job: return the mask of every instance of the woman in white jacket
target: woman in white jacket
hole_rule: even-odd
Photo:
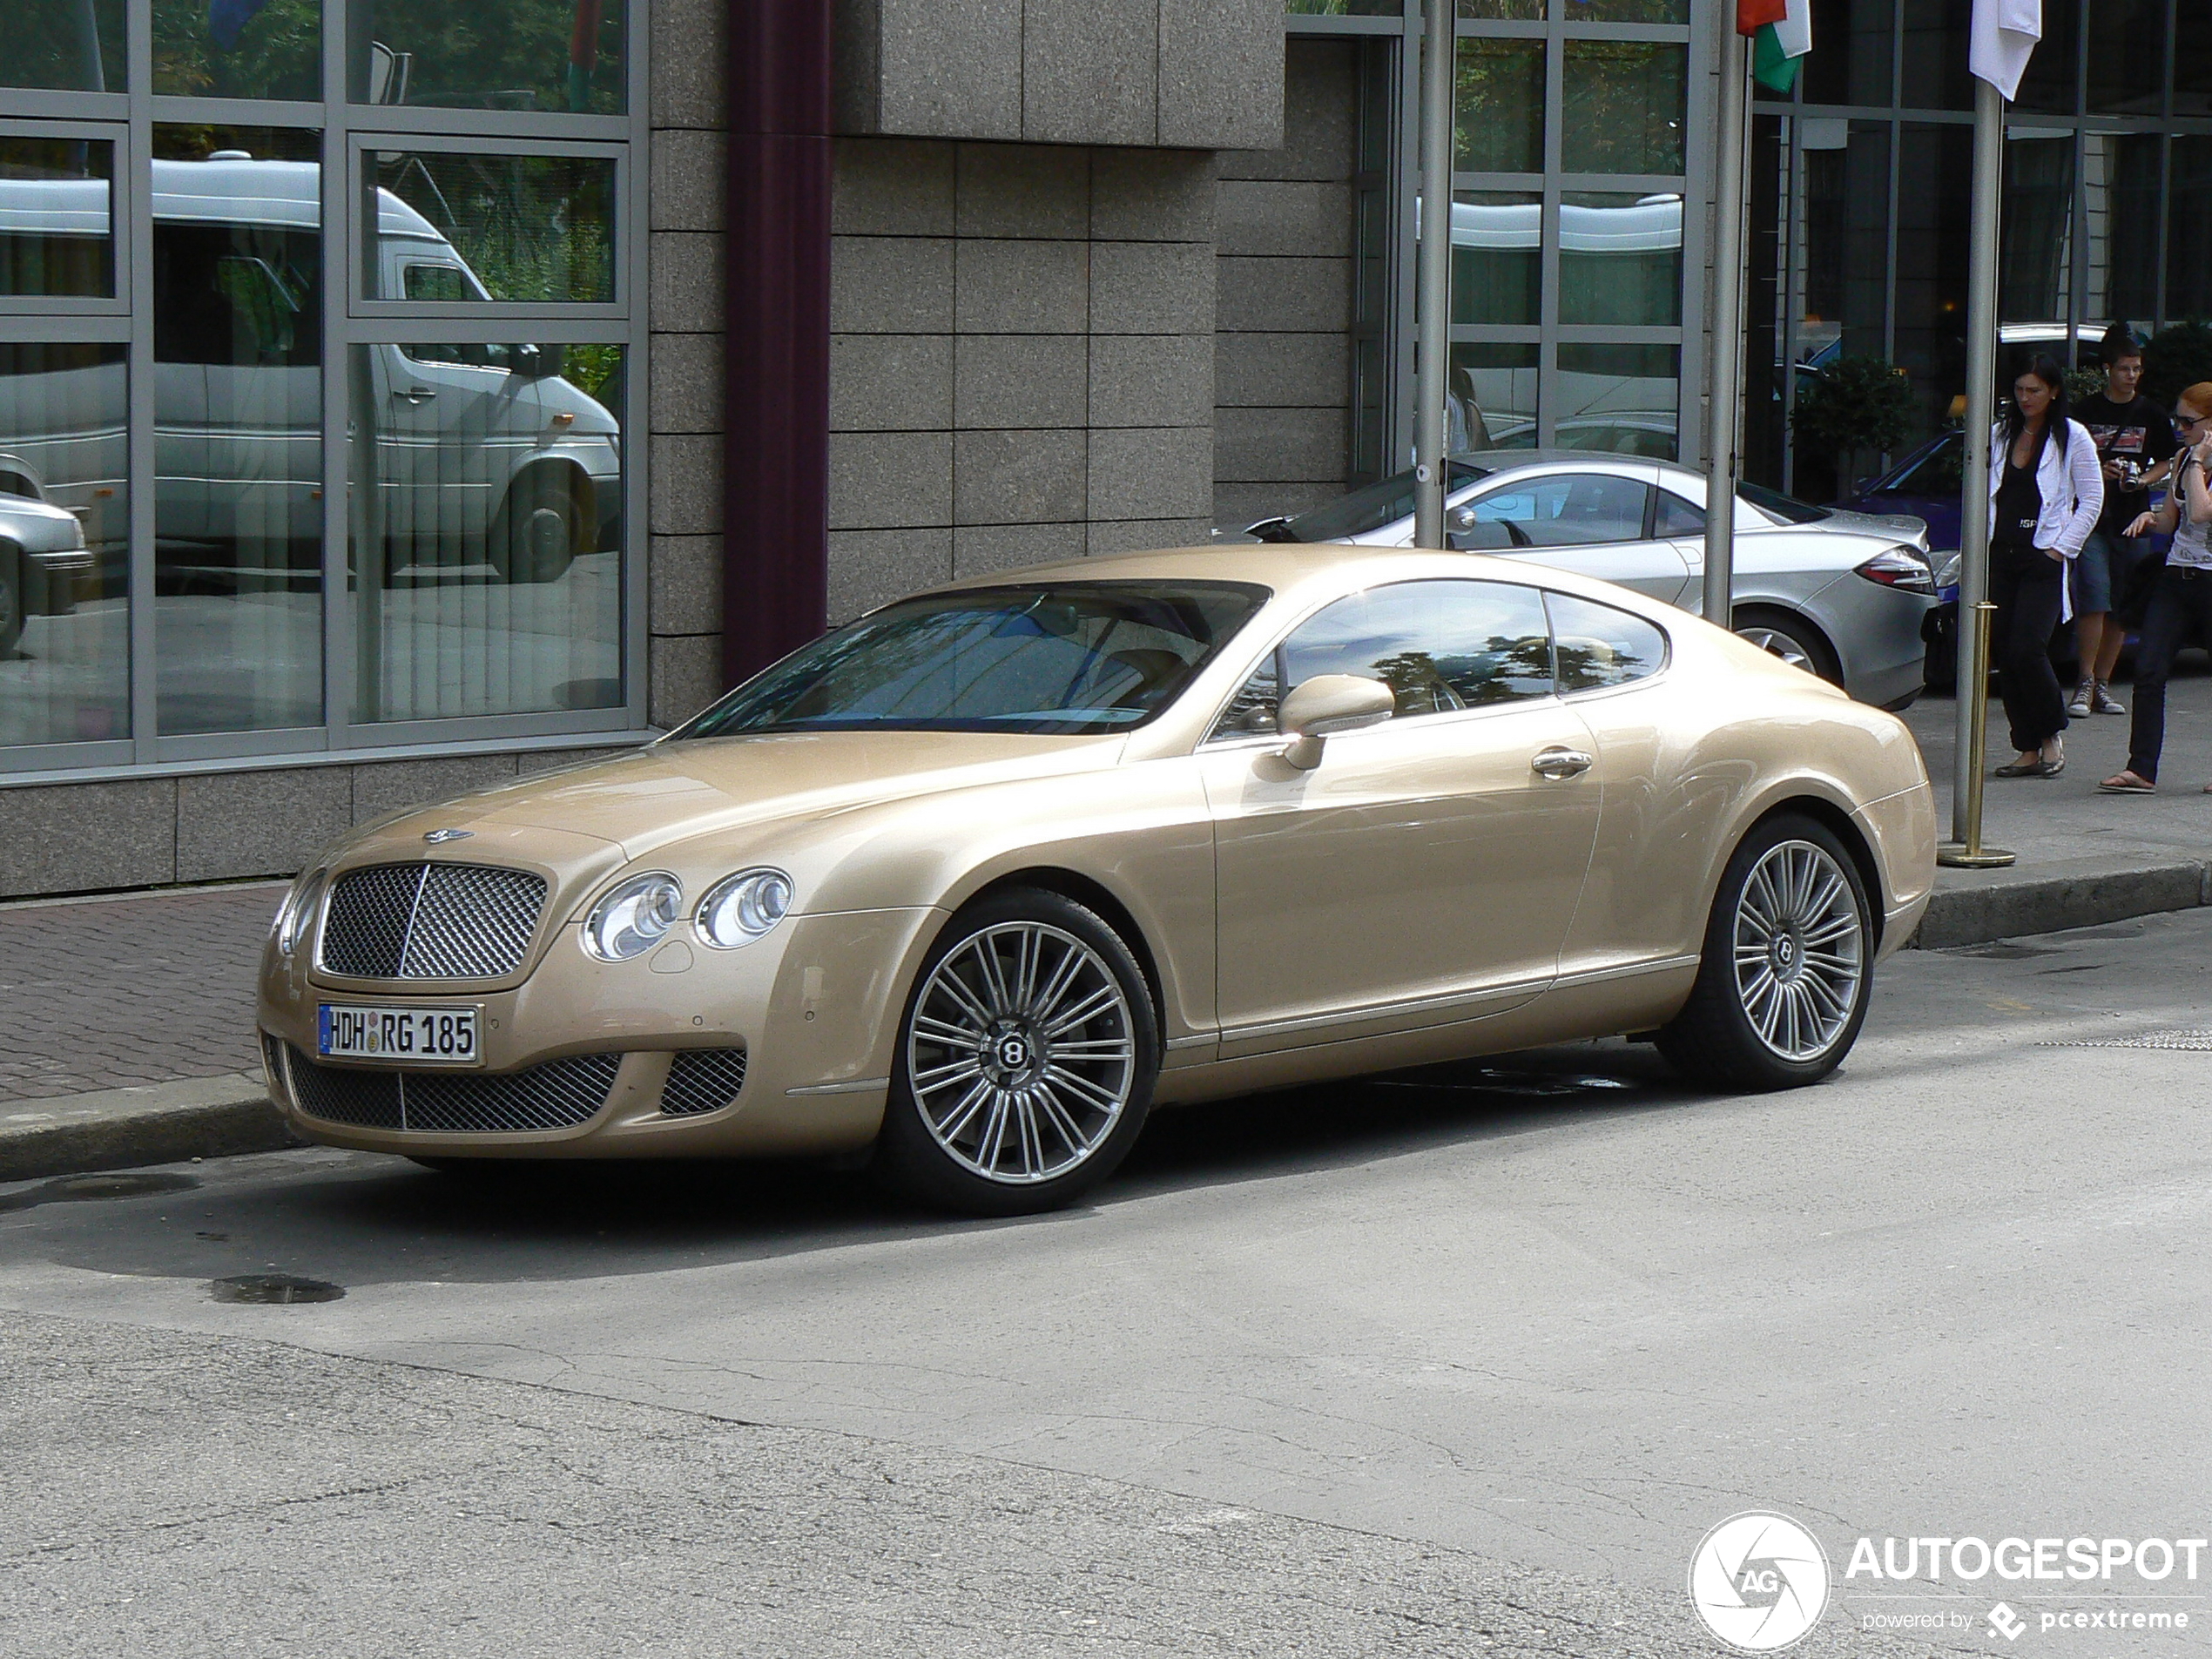
[[[2103,501],[2103,480],[2094,444],[2086,428],[2069,419],[2063,370],[2051,357],[2040,354],[2014,383],[2013,404],[1993,433],[1989,485],[1992,500],[1989,597],[1998,608],[1993,621],[1992,656],[2001,675],[2001,691],[2016,759],[1995,769],[1999,778],[2056,777],[2064,767],[2062,732],[2068,724],[2066,705],[2048,652],[2053,631],[2069,611],[2066,570],[2098,522]]]

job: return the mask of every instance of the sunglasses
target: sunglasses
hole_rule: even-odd
[[[2201,416],[2192,417],[2176,414],[2175,421],[2176,426],[2183,429],[2204,425],[2208,417]]]

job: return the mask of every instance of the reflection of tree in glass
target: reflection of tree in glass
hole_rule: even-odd
[[[118,0],[9,0],[8,49],[4,61],[0,61],[0,84],[57,90],[119,91],[125,90],[123,7]]]
[[[447,236],[495,300],[589,302],[613,300],[613,164],[599,159],[443,153],[425,151],[379,156],[379,183],[413,207]]]
[[[477,4],[435,0],[356,0],[368,12],[366,37],[395,52],[410,55],[405,102],[413,105],[565,111],[617,115],[623,112],[624,9],[622,0],[481,0]]]
[[[320,0],[268,0],[257,9],[244,5],[234,8],[245,19],[228,51],[217,42],[208,0],[156,0],[153,10],[154,91],[164,94],[311,99],[320,98]]]

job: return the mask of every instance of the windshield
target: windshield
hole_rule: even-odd
[[[1831,509],[1809,504],[1767,488],[1749,482],[1739,482],[1737,489],[1738,496],[1784,523],[1801,524],[1818,522],[1831,516]]]
[[[1127,730],[1162,710],[1270,597],[1264,586],[1228,583],[1104,582],[1045,587],[1005,587],[922,597],[885,607],[817,641],[756,677],[671,735],[672,740],[759,732],[825,730],[988,731],[1043,734],[1075,734]]]
[[[1414,474],[1409,470],[1353,491],[1322,507],[1288,520],[1270,539],[1315,543],[1334,542],[1380,529],[1412,515],[1414,510]],[[1490,469],[1453,459],[1447,463],[1447,493],[1487,475]]]

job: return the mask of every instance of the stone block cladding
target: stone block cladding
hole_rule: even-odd
[[[833,623],[925,583],[1056,559],[1206,541],[1211,527],[1214,457],[1215,172],[1209,152],[846,137],[837,141],[833,167],[829,594]]]
[[[1272,515],[1307,510],[1344,492],[1350,468],[1351,335],[1354,290],[1353,183],[1358,169],[1359,103],[1358,49],[1352,42],[1293,37],[1288,44],[1284,140],[1281,149],[1224,152],[1219,157],[1218,273],[1213,514],[1216,525],[1231,529]]]
[[[648,719],[656,726],[673,725],[721,691],[725,331],[724,266],[727,118],[725,98],[727,0],[655,0],[651,9],[650,401],[646,428],[651,461],[647,559]]]

